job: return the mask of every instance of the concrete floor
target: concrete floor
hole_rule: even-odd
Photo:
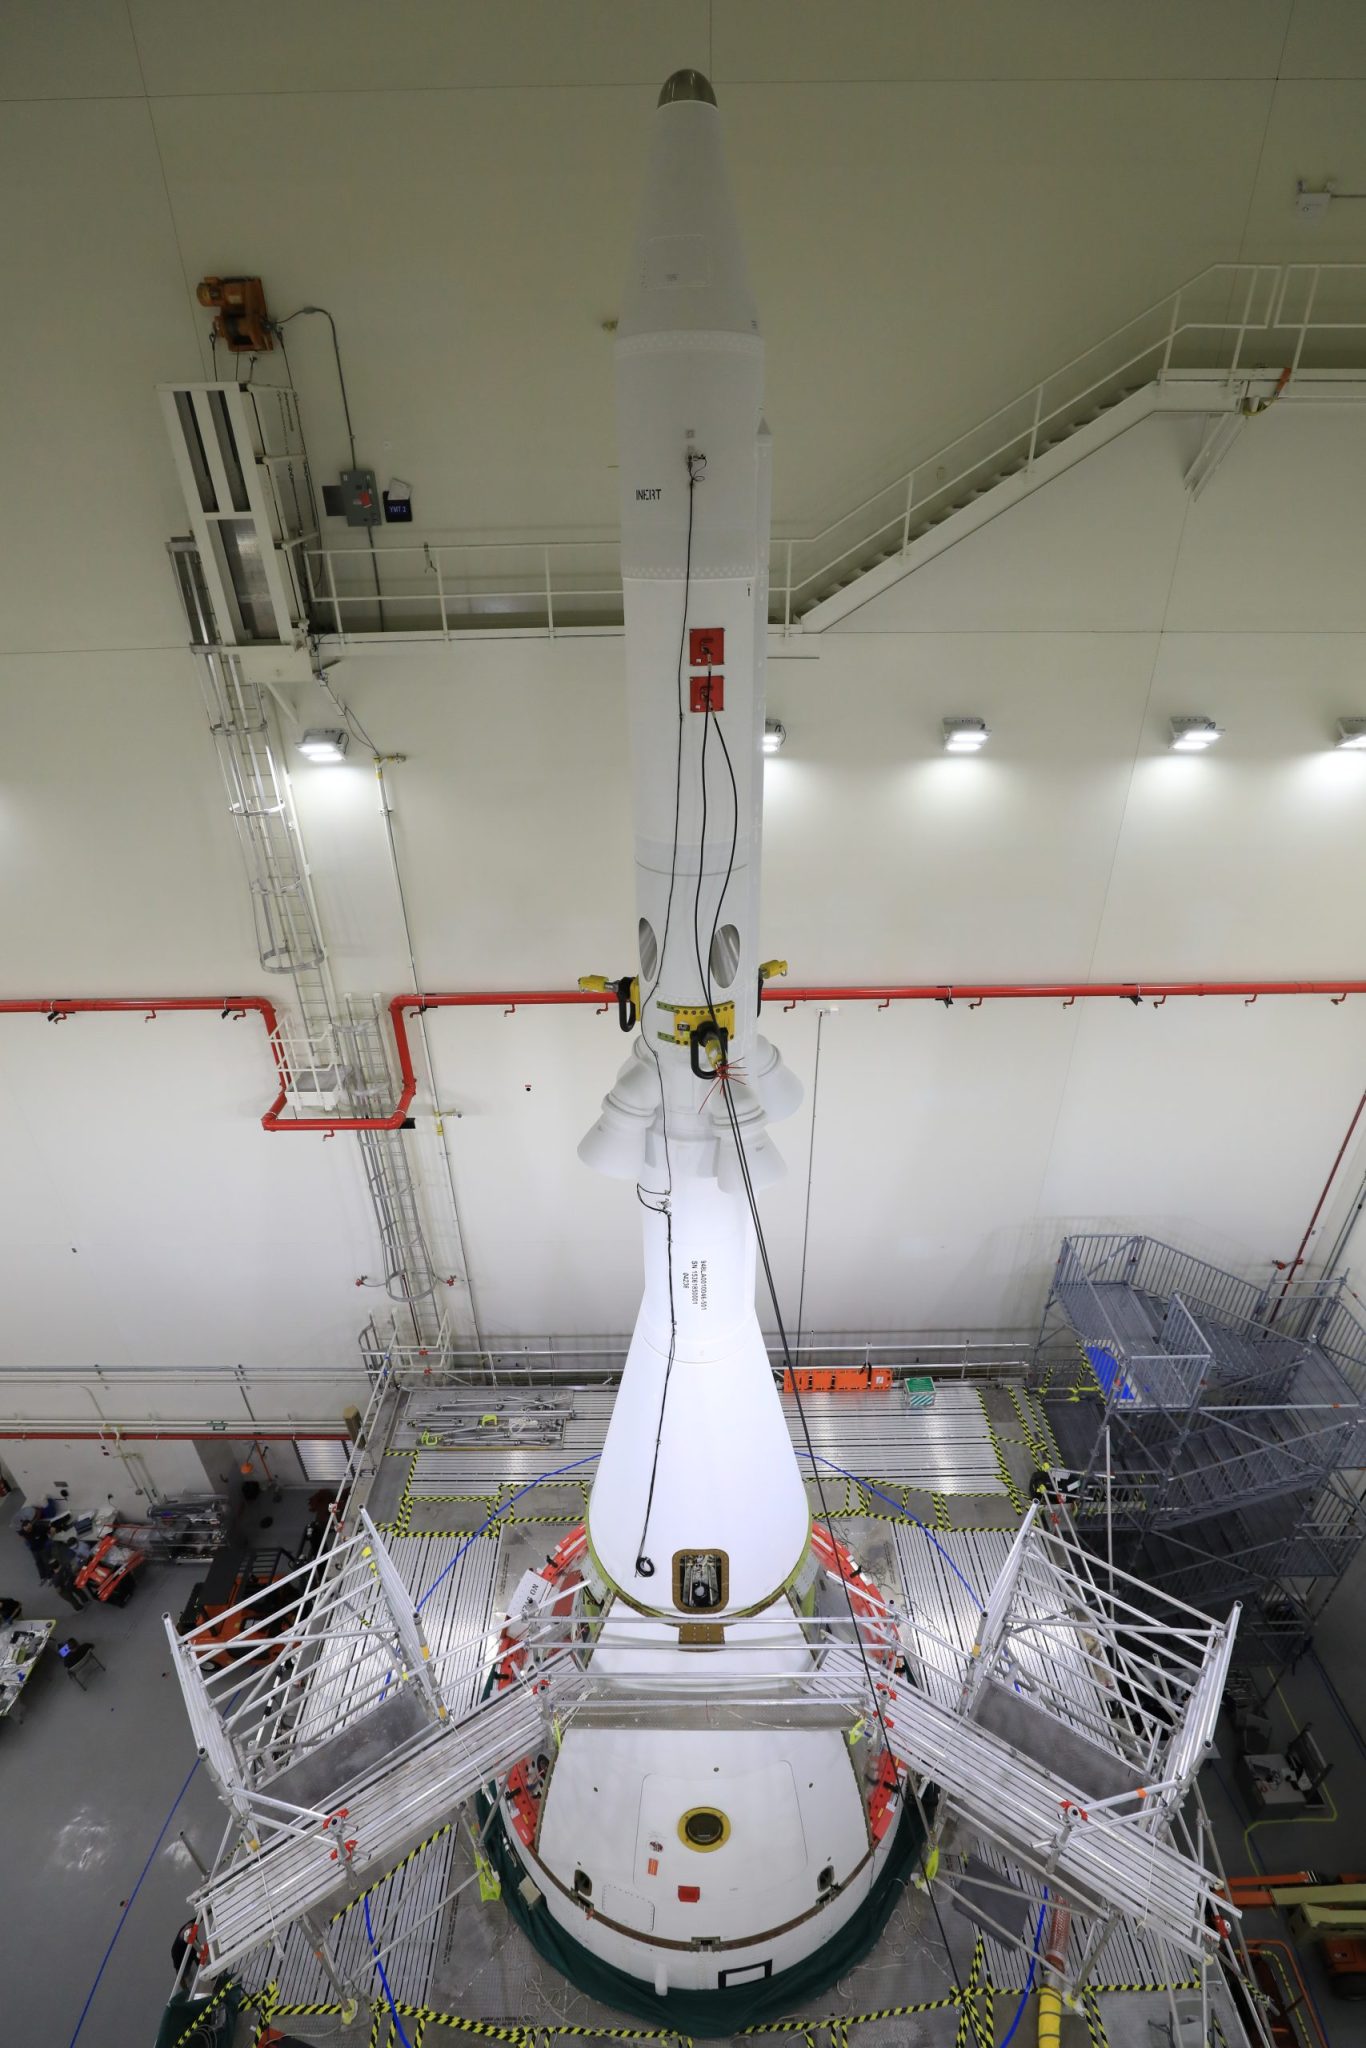
[[[1310,1724],[1324,1754],[1334,1765],[1326,1785],[1338,1818],[1253,1820],[1232,1772],[1233,1735],[1226,1716],[1220,1721],[1220,1757],[1204,1768],[1200,1781],[1226,1869],[1232,1874],[1310,1869],[1326,1873],[1366,1867],[1366,1748],[1331,1695],[1321,1672],[1326,1671],[1357,1724],[1366,1708],[1366,1658],[1360,1646],[1366,1638],[1366,1613],[1358,1606],[1354,1644],[1345,1663],[1342,1652],[1350,1640],[1344,1617],[1357,1586],[1343,1584],[1328,1611],[1321,1636],[1326,1660],[1321,1669],[1312,1656],[1280,1681],[1280,1692],[1269,1701],[1274,1746],[1280,1746],[1299,1727]],[[1314,1944],[1306,1944],[1297,1953],[1331,2048],[1366,2048],[1366,2001],[1344,2002],[1333,1996]],[[1290,1940],[1286,1918],[1276,1911],[1248,1914],[1244,1927],[1248,1938]],[[1270,1684],[1270,1674],[1253,1674]]]
[[[29,1553],[14,1531],[11,1512],[0,1529],[0,1591],[22,1600],[25,1616],[56,1617],[59,1631],[25,1690],[23,1719],[0,1721],[0,1835],[7,1874],[0,1925],[0,1968],[7,2040],[71,2041],[106,1950],[177,1794],[192,1771],[193,1776],[128,1913],[78,2035],[81,2048],[126,2048],[152,2038],[172,1980],[170,1945],[185,1916],[185,1896],[197,1873],[180,1833],[209,1861],[223,1828],[222,1810],[207,1776],[199,1769],[165,1642],[161,1611],[179,1612],[199,1574],[197,1567],[147,1567],[137,1591],[123,1610],[92,1603],[75,1614],[38,1577]],[[54,1646],[68,1635],[92,1643],[106,1668],[91,1674],[87,1693],[66,1675]]]
[[[224,1830],[223,1808],[195,1755],[178,1685],[167,1652],[162,1613],[179,1614],[203,1566],[145,1566],[134,1595],[122,1610],[92,1602],[76,1614],[38,1577],[30,1555],[13,1529],[18,1509],[0,1502],[0,1593],[21,1600],[25,1617],[55,1617],[59,1629],[24,1692],[23,1718],[0,1721],[0,1849],[7,1874],[0,1923],[0,2040],[68,2043],[78,2036],[80,2048],[127,2048],[152,2039],[172,1984],[171,1946],[198,1873],[186,1843],[208,1864]],[[306,1494],[286,1493],[282,1502],[256,1502],[242,1530],[260,1545],[296,1543],[307,1518]],[[90,1673],[87,1692],[68,1677],[55,1652],[67,1635],[92,1643],[106,1670]],[[157,1837],[183,1787],[183,1796],[160,1842]],[[94,1985],[110,1941],[114,1948]]]

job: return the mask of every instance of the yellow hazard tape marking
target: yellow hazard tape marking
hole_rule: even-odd
[[[1022,1985],[997,1985],[986,1975],[984,1943],[979,1935],[966,1985],[937,1998],[855,2013],[757,2023],[741,2031],[746,2035],[802,2034],[810,2044],[824,2030],[832,2042],[847,2043],[849,2029],[897,2018],[960,2008],[958,2039],[981,2048],[991,2048],[994,2041],[994,1997],[1019,1995]],[[523,2025],[501,2025],[399,2000],[395,2006],[401,2018],[478,2035],[527,2048],[558,2038],[591,2040],[666,2041],[693,2048],[692,2038],[675,2030],[527,2022]],[[1084,1987],[1080,2001],[1093,2048],[1110,2048],[1097,2000],[1103,1996],[1130,1993],[1156,1994],[1198,1987],[1198,1977],[1175,1982],[1107,1983]],[[339,2015],[348,2009],[337,2003],[283,2004],[272,1999],[273,1984],[266,1995],[272,2017]],[[376,2043],[390,2012],[386,2000],[375,2001],[371,2043]]]
[[[1017,1515],[1024,1515],[1025,1505],[1005,1453],[1004,1442],[993,1425],[983,1391],[979,1388],[977,1393],[989,1442],[996,1460],[998,1472]]]
[[[985,1968],[985,1939],[979,1934],[975,1940],[968,1977],[960,1999],[954,1999],[959,2006],[959,2019],[955,2037],[955,2048],[966,2048],[971,2038],[975,2038],[979,2048],[993,2048],[991,2037],[985,2030],[983,2019],[978,2010],[978,2000]]]
[[[171,2048],[180,2048],[196,2034],[209,2016],[222,2002],[234,1987],[234,1980],[228,1976],[206,2003],[199,2008],[185,2030],[176,2040]],[[269,1991],[272,1987],[267,1987],[267,1996]]]
[[[388,1871],[330,1916],[329,1925],[334,1925],[342,1919],[427,1849],[451,1832],[453,1823],[447,1822],[414,1847]]]
[[[274,2016],[278,2008],[278,1985],[272,1980],[266,1986],[262,1995],[260,2019],[252,2038],[253,2048],[258,2048],[266,2033],[270,2030]]]
[[[1092,1986],[1084,1986],[1081,1992],[1081,2004],[1087,2027],[1091,2048],[1108,2048],[1108,2041],[1099,2010],[1096,1993]]]

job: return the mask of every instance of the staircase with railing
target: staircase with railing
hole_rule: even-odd
[[[843,594],[870,577],[891,581],[939,549],[953,532],[1001,502],[1029,491],[1151,411],[1170,408],[1232,415],[1264,405],[1289,373],[1291,381],[1346,379],[1366,368],[1366,264],[1230,264],[1212,265],[813,532],[773,536],[769,621],[781,630],[819,631],[849,605]],[[299,550],[299,567],[313,629],[340,642],[448,638],[473,630],[556,633],[618,626],[622,617],[617,534],[608,530],[596,535],[418,540],[332,546],[313,536]]]
[[[1147,1237],[1097,1233],[1064,1241],[1054,1274],[1036,1355],[1042,1386],[1069,1346],[1085,1360],[1084,1376],[1061,1402],[1044,1397],[1064,1454],[1078,1471],[1084,1526],[1096,1532],[1107,1518],[1131,1565],[1165,1589],[1218,1610],[1237,1598],[1248,1603],[1247,1646],[1272,1640],[1303,1649],[1317,1613],[1366,1537],[1366,1517],[1357,1482],[1366,1457],[1366,1331],[1342,1301],[1342,1284],[1258,1285]]]

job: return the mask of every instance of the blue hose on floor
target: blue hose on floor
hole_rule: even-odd
[[[422,1594],[415,1604],[418,1612],[437,1589],[476,1540],[485,1533],[517,1502],[543,1483],[596,1462],[600,1454],[595,1452],[578,1460],[542,1474],[516,1491],[462,1543],[441,1573]]]
[[[372,1927],[369,1894],[363,1897],[364,1920],[367,1937],[370,1943],[372,1955],[391,2014],[394,2027],[405,2048],[413,2048],[400,2019],[382,1959],[379,1952]]]
[[[830,1460],[817,1454],[799,1451],[797,1455],[813,1457],[815,1461],[885,1501],[898,1515],[919,1527],[981,1610],[985,1604],[944,1547],[937,1540],[933,1532],[911,1511],[870,1481],[845,1470]]]
[[[415,1611],[419,1613],[426,1602],[455,1567],[477,1539],[487,1532],[518,1501],[543,1483],[597,1461],[599,1453],[593,1453],[581,1459],[542,1474],[518,1490],[461,1543],[438,1577],[424,1591],[415,1603]],[[381,1693],[381,1704],[386,1697],[392,1671],[388,1671]]]
[[[200,1760],[197,1756],[164,1820],[140,1873],[124,1906],[114,1932],[104,1954],[70,2040],[69,2048],[74,2048],[85,2023],[99,1985],[125,1923],[178,1808],[198,1770]]]
[[[1035,1971],[1048,1901],[1048,1891],[1045,1887],[1038,1917],[1027,1976],[1015,2013],[999,2048],[1008,2048],[1017,2030],[1033,1987]]]

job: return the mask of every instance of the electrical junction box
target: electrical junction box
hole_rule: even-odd
[[[724,662],[724,627],[694,627],[689,629],[689,668],[715,667]]]
[[[376,527],[381,521],[380,499],[374,472],[367,468],[342,471],[340,482],[342,511],[348,525],[355,527]]]
[[[690,709],[693,713],[718,712],[724,710],[724,675],[710,673],[705,675],[695,675],[690,678]]]

